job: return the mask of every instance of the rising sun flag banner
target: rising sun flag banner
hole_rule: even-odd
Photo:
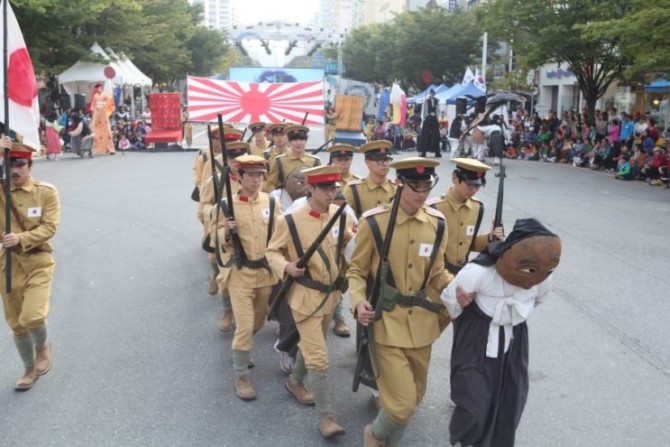
[[[250,123],[260,121],[268,123],[286,122],[293,123],[301,123],[308,112],[305,124],[324,124],[324,94],[322,81],[287,83],[258,83],[215,80],[188,76],[187,93],[189,117],[192,121],[213,122],[217,120],[217,114],[221,114],[224,121],[235,123]]]
[[[6,80],[8,85],[7,94],[9,106],[8,113],[10,129],[22,137],[23,143],[37,150],[41,149],[38,130],[40,120],[37,93],[37,86],[32,63],[16,18],[8,0],[1,0],[0,12],[6,5],[7,11],[6,47],[7,51],[7,73],[0,69],[0,86],[4,86]],[[0,117],[0,122],[4,123],[8,120],[5,114],[5,93],[4,88],[0,88]],[[0,54],[4,54],[5,48],[5,39],[0,37]],[[3,21],[0,19],[0,36],[5,36],[5,31]]]

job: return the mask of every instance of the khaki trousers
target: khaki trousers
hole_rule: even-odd
[[[5,268],[3,263],[2,270],[2,279],[0,283],[5,318],[15,337],[20,338],[26,336],[29,331],[36,331],[42,327],[47,317],[49,309],[49,301],[52,279],[55,268],[55,263],[50,253],[40,252],[30,256],[30,268],[28,272],[16,259],[16,255],[13,255],[12,270],[12,294],[6,294],[5,275]]]
[[[254,288],[242,287],[236,285],[229,288],[229,295],[235,318],[236,327],[231,348],[238,351],[250,351],[253,346],[253,334],[263,327],[268,309],[268,302],[272,288],[270,286]]]
[[[407,425],[410,418],[423,398],[426,392],[428,368],[431,356],[432,345],[420,348],[399,348],[377,344],[377,351],[380,369],[377,384],[382,405],[391,420],[398,424]]]
[[[297,329],[300,335],[300,340],[298,346],[304,358],[306,369],[321,372],[326,372],[329,367],[329,363],[326,342],[326,336],[328,332],[329,325],[332,318],[332,313],[325,314],[321,316],[313,316],[306,319],[307,315],[302,314],[292,309],[292,314],[296,324]]]

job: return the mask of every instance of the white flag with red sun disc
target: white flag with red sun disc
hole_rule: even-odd
[[[37,93],[37,86],[32,63],[19,26],[10,4],[7,2],[7,54],[8,62],[7,77],[9,105],[9,128],[22,137],[23,143],[36,150],[40,149],[39,133],[38,129],[40,120]],[[0,69],[0,122],[6,122],[5,117],[4,70]],[[5,44],[3,38],[4,32],[2,20],[0,20],[0,55],[4,54],[4,48]],[[5,0],[0,2],[0,15],[4,6]]]

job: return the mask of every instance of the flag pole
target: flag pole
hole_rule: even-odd
[[[8,8],[8,0],[2,0],[3,4],[3,37],[3,74],[4,83],[3,87],[4,91],[4,127],[6,135],[10,135],[9,116],[8,77],[8,28],[7,24]],[[5,180],[4,184],[5,204],[5,223],[4,234],[11,234],[11,213],[10,209],[11,191],[10,149],[5,147],[4,154],[4,174]],[[5,248],[6,293],[12,293],[11,253],[11,249]]]

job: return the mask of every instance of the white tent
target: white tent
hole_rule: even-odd
[[[101,48],[99,44],[95,43],[91,47],[91,53],[101,56],[106,62],[78,61],[58,76],[59,83],[65,90],[68,94],[84,94],[88,100],[93,85],[98,82],[104,82],[107,90],[111,93],[112,85],[121,86],[151,86],[153,81],[145,75],[124,55],[120,57],[115,55],[111,56]],[[105,76],[105,68],[111,67],[115,74],[111,81]]]

